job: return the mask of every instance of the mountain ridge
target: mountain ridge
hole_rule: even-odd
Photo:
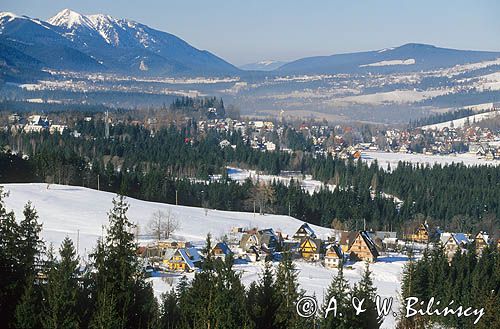
[[[40,48],[64,47],[63,51],[77,54],[83,62],[94,62],[94,65],[87,65],[79,70],[122,72],[130,74],[143,75],[150,71],[158,75],[171,75],[184,74],[188,75],[205,74],[226,75],[238,73],[239,69],[222,59],[205,50],[200,50],[174,35],[150,28],[146,25],[127,19],[116,19],[108,15],[99,14],[93,15],[83,15],[68,9],[64,9],[45,22],[25,16],[19,16],[8,12],[0,13],[0,43],[7,43],[12,47],[36,59],[49,68],[56,69],[79,69],[74,61],[67,59],[70,63],[51,63],[50,58],[43,56],[37,58],[36,51],[26,49],[21,45],[28,44],[41,52]],[[3,61],[7,63],[14,60],[1,56]],[[54,55],[60,52],[50,52]]]

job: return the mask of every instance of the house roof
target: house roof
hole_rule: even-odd
[[[352,244],[355,240],[357,236],[358,233],[354,231],[345,231],[341,233],[339,244],[342,245],[348,245],[348,248],[350,248]]]
[[[371,253],[374,257],[378,257],[379,255],[378,251],[374,242],[366,231],[361,231],[357,233],[364,241]]]
[[[313,238],[315,238],[317,237],[314,231],[308,224],[309,223],[303,223],[299,228],[294,235],[294,237],[299,236],[300,236],[304,233]]]
[[[226,243],[224,242],[218,242],[214,247],[213,249],[219,248],[225,256],[232,253],[230,249]]]
[[[452,233],[452,237],[453,237],[457,244],[462,245],[466,245],[471,242],[470,241],[467,235],[463,233]]]
[[[343,258],[343,254],[342,249],[339,245],[333,244],[329,244],[331,245],[327,246],[327,250],[326,253],[332,252],[336,254],[339,259],[341,259]]]
[[[195,269],[196,267],[196,263],[201,262],[201,256],[196,248],[190,247],[192,248],[181,248],[176,250],[172,255],[169,260],[176,254],[178,253],[179,254],[190,269]]]

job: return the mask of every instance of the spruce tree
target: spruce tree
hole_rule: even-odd
[[[352,313],[351,306],[351,293],[349,283],[345,278],[343,272],[343,266],[340,265],[336,276],[334,276],[327,290],[321,310],[321,328],[328,329],[347,329],[352,327],[349,320],[353,317],[348,313]],[[337,310],[336,314],[330,308],[335,308],[335,302]]]
[[[378,315],[375,298],[376,298],[376,289],[373,284],[373,281],[371,277],[371,272],[369,268],[369,264],[367,261],[364,271],[360,282],[356,284],[353,290],[353,296],[358,298],[360,300],[364,300],[363,306],[364,312],[356,316],[354,323],[357,323],[357,327],[361,329],[379,329],[383,320],[381,316]]]
[[[128,219],[126,214],[129,207],[124,196],[120,195],[113,200],[113,207],[109,214],[109,224],[104,243],[101,247],[101,252],[94,257],[95,265],[98,269],[97,280],[106,284],[115,296],[118,328],[148,328],[157,322],[157,305],[150,284],[146,283],[144,275],[140,268],[136,254],[137,246],[134,241],[134,236],[132,232],[134,226]]]
[[[15,308],[22,293],[24,284],[22,272],[19,267],[19,258],[20,256],[18,247],[20,239],[19,228],[13,212],[6,209],[4,200],[9,194],[4,192],[2,187],[0,187],[0,328],[8,328],[14,319]]]
[[[252,317],[255,323],[255,329],[272,329],[278,307],[277,294],[272,267],[272,263],[267,262],[260,277],[259,283],[255,287],[255,305],[253,311]]]
[[[39,316],[40,314],[39,305],[40,301],[37,297],[36,291],[34,283],[35,279],[34,276],[31,276],[26,279],[26,283],[24,289],[23,295],[21,297],[20,301],[16,307],[15,314],[15,318],[14,327],[18,329],[33,329],[40,328],[41,325]]]
[[[217,261],[216,266],[216,286],[213,305],[213,313],[214,317],[213,322],[214,328],[227,329],[237,328],[247,329],[252,327],[246,306],[245,295],[245,290],[240,279],[241,274],[237,273],[232,269],[233,261],[232,256],[228,255],[224,261]]]
[[[77,278],[78,272],[78,259],[72,242],[69,238],[65,238],[62,243],[59,252],[60,256],[60,260],[55,260],[53,255],[49,255],[50,268],[48,274],[48,280],[44,287],[43,295],[44,299],[42,317],[42,324],[45,329],[66,329],[79,328],[78,310],[76,309],[78,288]]]
[[[296,304],[303,294],[303,292],[299,290],[299,286],[297,280],[297,271],[291,257],[290,253],[284,252],[282,260],[278,266],[276,277],[276,298],[279,306],[276,311],[275,320],[274,324],[275,328],[300,328],[311,324],[310,322],[314,321],[314,317],[310,318],[303,318],[298,315],[296,308]]]
[[[160,324],[159,329],[174,329],[179,327],[180,321],[180,312],[177,295],[175,291],[171,290],[170,292],[166,292],[162,294],[161,299],[161,309]]]
[[[113,292],[109,287],[108,283],[104,283],[104,284],[101,288],[97,293],[96,300],[95,309],[89,324],[89,329],[116,329],[120,328],[118,315],[116,311],[116,298]]]
[[[25,277],[32,277],[36,272],[36,266],[40,256],[43,251],[43,242],[40,236],[42,225],[38,223],[38,215],[35,209],[29,201],[25,206],[23,212],[24,218],[19,225],[19,231],[20,239],[19,243],[20,265],[22,271]]]

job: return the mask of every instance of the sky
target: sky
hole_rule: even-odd
[[[381,49],[412,42],[425,43],[448,48],[500,51],[500,0],[438,0],[342,0],[312,0],[308,1],[286,0],[249,0],[245,1],[229,0],[152,0],[130,1],[94,0],[0,0],[0,11],[8,11],[45,20],[67,7],[82,14],[105,13],[117,18],[129,18],[166,32],[172,33],[198,48],[208,50],[234,64],[239,65],[265,60],[291,60],[311,56]]]

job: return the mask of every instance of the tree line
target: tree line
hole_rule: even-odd
[[[500,192],[500,169],[490,166],[468,167],[462,164],[438,165],[431,166],[401,163],[395,168],[381,169],[375,161],[370,165],[361,161],[345,160],[328,155],[321,156],[311,152],[296,149],[292,152],[264,152],[251,147],[249,138],[237,132],[228,133],[212,130],[201,132],[194,121],[179,127],[174,125],[154,131],[135,125],[118,123],[110,127],[110,139],[104,137],[104,122],[100,120],[87,121],[79,120],[74,128],[83,135],[77,139],[67,132],[62,134],[37,133],[27,134],[8,130],[0,132],[0,145],[8,145],[12,151],[28,155],[28,159],[21,159],[14,154],[4,153],[0,154],[0,162],[5,164],[0,172],[0,182],[41,182],[77,185],[114,192],[122,190],[131,196],[151,201],[174,202],[176,193],[181,204],[231,210],[253,210],[249,203],[252,189],[257,187],[250,184],[239,186],[226,178],[219,183],[202,183],[215,174],[226,175],[226,166],[230,165],[258,170],[264,173],[277,174],[284,170],[296,171],[335,186],[335,190],[324,190],[312,195],[298,191],[296,186],[285,186],[275,183],[273,189],[278,201],[269,209],[276,213],[293,215],[312,223],[328,226],[335,217],[343,222],[368,221],[375,228],[389,228],[422,216],[445,229],[490,230],[499,228],[500,204],[497,197]],[[297,147],[302,148],[304,144],[297,141],[296,134],[285,133]],[[403,202],[398,205],[384,197],[382,193],[397,197]],[[222,147],[218,144],[226,138],[236,148]]]

